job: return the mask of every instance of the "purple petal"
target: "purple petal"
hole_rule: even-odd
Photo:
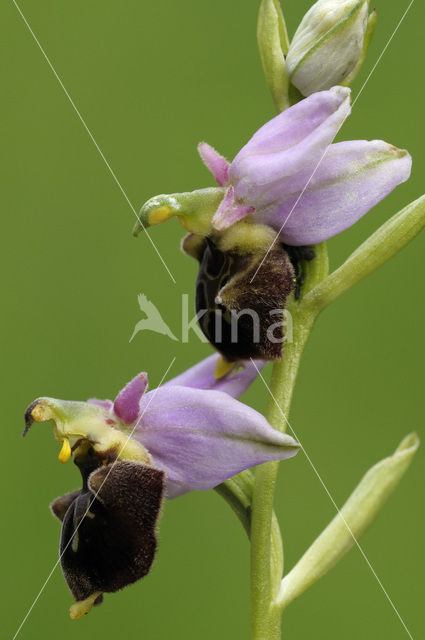
[[[183,373],[164,384],[163,387],[180,385],[186,387],[208,390],[222,391],[235,398],[239,397],[252,383],[256,378],[258,374],[257,368],[259,371],[265,366],[265,361],[258,360],[254,361],[255,365],[250,361],[245,361],[239,366],[225,376],[219,379],[215,378],[214,374],[217,362],[221,356],[214,354],[193,366]]]
[[[271,226],[279,232],[281,241],[293,246],[313,244],[326,240],[351,226],[391,192],[395,187],[409,178],[411,169],[411,158],[409,154],[382,141],[352,141],[338,143],[330,146],[313,176],[310,169],[299,173],[292,181],[291,187],[278,202],[256,210],[256,219]],[[268,194],[267,202],[272,202],[277,192],[272,190]],[[305,193],[299,196],[308,183]]]
[[[350,90],[341,86],[314,94],[280,114],[261,128],[242,149],[230,165],[229,178],[234,187],[235,198],[238,204],[248,205],[256,207],[264,203],[266,196],[270,189],[277,185],[279,195],[283,196],[292,186],[293,177],[317,163],[327,147],[331,143],[350,112]],[[233,223],[222,218],[220,222],[220,227],[228,226]]]
[[[140,402],[148,383],[147,378],[147,374],[143,372],[139,374],[128,383],[118,394],[114,402],[114,412],[118,418],[127,424],[132,424],[138,419]]]
[[[252,213],[256,210],[253,206],[249,206],[238,204],[235,200],[234,193],[234,189],[231,185],[227,191],[227,192],[213,218],[213,226],[218,230],[220,230],[228,227],[247,215]]]
[[[198,144],[198,151],[206,167],[210,170],[219,186],[226,186],[229,181],[229,162],[211,146],[208,143],[202,142]]]
[[[152,456],[153,464],[167,473],[167,497],[173,498],[193,489],[204,490],[212,488],[241,471],[267,461],[285,459],[296,454],[299,445],[289,436],[274,430],[262,415],[222,392],[168,385],[149,392],[142,398],[140,425],[136,427],[135,436]]]

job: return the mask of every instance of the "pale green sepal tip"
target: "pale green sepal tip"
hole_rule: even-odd
[[[405,207],[387,221],[351,254],[343,264],[320,283],[305,297],[302,304],[314,306],[319,312],[349,289],[376,270],[413,240],[425,226],[425,194]]]
[[[257,27],[257,36],[259,51],[266,80],[276,107],[279,112],[283,111],[290,106],[288,98],[288,90],[289,84],[286,69],[285,57],[289,48],[289,40],[285,22],[281,7],[278,0],[262,0],[259,11]]]
[[[142,207],[139,213],[137,221],[133,228],[133,235],[137,236],[142,231],[149,227],[162,223],[172,217],[177,216],[181,224],[187,231],[207,236],[212,230],[212,219],[224,195],[225,189],[218,187],[212,187],[183,193],[158,195],[148,200]]]
[[[413,433],[405,437],[395,451],[393,455],[382,460],[369,469],[337,515],[313,543],[291,571],[282,580],[280,591],[275,605],[283,609],[330,570],[356,543],[358,539],[375,518],[407,470],[419,445],[419,440],[417,434]]]
[[[287,30],[286,23],[280,2],[279,0],[272,0],[277,16],[277,25],[279,33],[280,43],[282,52],[286,56],[289,50],[290,42]]]

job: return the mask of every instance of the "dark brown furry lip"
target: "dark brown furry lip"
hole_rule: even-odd
[[[262,265],[262,271],[253,286],[251,279],[262,259],[262,253],[251,253],[241,254],[236,250],[222,251],[209,237],[194,248],[189,254],[198,259],[200,265],[196,285],[196,308],[200,328],[213,346],[217,349],[228,362],[253,359],[279,360],[282,356],[284,308],[288,297],[294,289],[296,278],[296,273],[288,252],[279,244],[267,253]],[[274,329],[276,341],[269,338],[269,329]],[[258,324],[254,322],[251,312],[258,318]],[[233,336],[236,318],[237,337]],[[217,317],[219,326],[217,331]]]

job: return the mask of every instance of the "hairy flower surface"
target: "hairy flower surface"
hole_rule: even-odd
[[[266,257],[260,252],[240,253],[236,247],[225,248],[220,242],[214,243],[211,238],[201,238],[190,233],[184,240],[182,249],[198,260],[200,264],[196,285],[195,303],[200,327],[208,339],[229,363],[250,358],[280,359],[282,351],[284,319],[283,310],[294,285],[295,272],[287,252],[278,244],[269,251]],[[261,263],[261,277],[255,277]],[[267,295],[264,294],[264,285],[267,281]],[[258,225],[248,225],[253,229]]]
[[[63,401],[45,397],[36,399],[27,409],[25,434],[33,422],[53,421],[55,438],[63,443],[58,459],[64,463],[72,456],[82,475],[83,488],[56,499],[51,506],[54,515],[62,521],[61,546],[61,564],[66,581],[77,603],[71,608],[71,617],[80,617],[101,601],[103,592],[113,592],[143,577],[150,569],[156,549],[156,530],[163,497],[173,498],[193,489],[207,490],[245,469],[268,461],[289,458],[298,452],[298,444],[288,435],[275,431],[262,415],[235,399],[253,382],[261,363],[248,365],[238,372],[230,372],[219,380],[213,376],[218,356],[212,356],[161,387],[147,393],[147,375],[143,372],[131,380],[113,401],[93,399],[86,402]]]

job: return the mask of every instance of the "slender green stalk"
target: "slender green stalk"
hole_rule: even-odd
[[[215,489],[218,494],[226,500],[241,522],[249,538],[251,534],[251,525],[252,499],[254,483],[254,475],[249,469],[224,482]],[[271,554],[271,566],[275,569],[271,577],[274,593],[279,591],[283,572],[283,548],[278,521],[273,511],[272,516],[270,536]]]
[[[249,538],[250,537],[251,517],[252,487],[248,492],[243,485],[243,480],[242,475],[248,472],[242,472],[242,473],[224,482],[216,487],[215,490],[227,502],[239,519],[245,530]],[[251,472],[248,473],[252,476]]]
[[[272,565],[270,530],[272,519],[275,486],[278,472],[278,463],[269,463],[259,466],[256,472],[252,506],[251,529],[251,561],[252,635],[254,640],[269,640],[280,638],[280,614],[271,604],[277,595],[275,586],[280,576],[274,573],[280,569]],[[294,317],[294,341],[285,348],[285,359],[274,365],[270,390],[270,398],[267,417],[272,427],[284,432],[287,427],[287,419],[296,378],[302,353],[314,321],[311,314],[309,317]]]
[[[288,417],[294,388],[302,354],[317,315],[330,303],[360,280],[370,274],[415,237],[424,226],[425,218],[425,196],[422,196],[387,221],[351,255],[341,267],[328,276],[327,250],[324,244],[315,246],[316,256],[312,263],[304,264],[307,276],[302,289],[303,298],[298,302],[293,301],[287,308],[292,317],[293,341],[285,345],[283,360],[274,364],[270,388],[270,395],[267,416],[269,422],[277,430],[284,431],[289,427]],[[276,640],[280,638],[279,599],[282,607],[282,596],[275,591],[282,565],[274,562],[270,534],[273,518],[274,495],[279,463],[268,463],[258,467],[255,477],[251,511],[251,616],[253,640]]]
[[[273,519],[274,494],[279,464],[274,462],[261,465],[256,470],[251,513],[251,623],[253,640],[276,640],[281,638],[281,612],[273,603],[277,596],[283,567],[274,565],[270,533]],[[273,427],[280,431],[286,431],[289,424],[288,417],[294,388],[302,354],[317,315],[316,307],[309,305],[303,305],[302,301],[292,303],[288,309],[292,316],[293,328],[293,340],[285,345],[284,358],[273,366],[267,415],[268,420]],[[316,257],[311,265],[306,265],[306,278],[303,290],[307,292],[327,275],[327,251],[324,245],[316,246]]]

